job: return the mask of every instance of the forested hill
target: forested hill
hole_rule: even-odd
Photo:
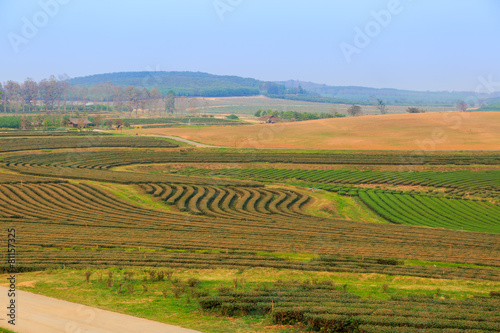
[[[90,86],[111,81],[114,85],[121,86],[131,86],[151,88],[158,88],[165,96],[169,90],[174,90],[177,95],[213,97],[230,96],[249,96],[261,94],[261,90],[266,82],[248,78],[244,78],[236,76],[221,76],[198,72],[175,72],[155,71],[153,72],[125,72],[100,74],[82,77],[72,78],[68,82],[73,85],[83,85]]]
[[[332,86],[310,82],[290,80],[288,81],[281,81],[277,83],[284,84],[287,88],[300,87],[312,94],[317,94],[322,99],[342,100],[348,103],[350,101],[364,104],[363,102],[369,101],[373,104],[378,99],[382,99],[385,103],[395,105],[419,105],[428,106],[432,105],[445,106],[454,106],[460,101],[466,101],[470,107],[477,107],[479,103],[490,104],[495,97],[500,97],[500,92],[485,94],[476,94],[475,92],[465,91],[419,91],[403,90],[388,88],[375,88],[355,86]]]
[[[387,88],[383,89],[354,86],[331,86],[309,82],[289,80],[291,81],[272,82],[234,76],[226,76],[197,72],[187,72],[145,71],[143,72],[123,72],[102,74],[73,78],[67,81],[72,85],[80,85],[91,86],[107,82],[111,82],[115,85],[124,87],[128,86],[143,87],[150,89],[157,87],[164,96],[171,89],[178,95],[187,96],[218,97],[265,95],[274,98],[280,98],[305,101],[370,105],[376,104],[378,99],[382,100],[389,105],[444,106],[455,106],[461,101],[467,101],[470,107],[475,107],[479,105],[472,105],[475,101],[489,104],[489,99],[500,96],[500,92],[483,96],[477,96],[472,92],[450,92],[444,91],[438,92],[401,90]]]

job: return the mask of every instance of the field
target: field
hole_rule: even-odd
[[[253,96],[249,97],[232,97],[206,98],[209,102],[209,112],[220,114],[232,114],[253,115],[258,109],[267,110],[269,109],[281,111],[290,111],[326,113],[337,112],[346,114],[348,108],[352,105],[344,104],[338,104],[322,103],[298,101],[270,98],[263,96]],[[380,113],[374,105],[362,105],[363,110],[366,115],[372,115]],[[407,106],[389,106],[388,109],[391,114],[405,113]],[[454,107],[427,107],[428,112],[432,112],[455,111]]]
[[[342,150],[195,148],[154,137],[13,131],[0,137],[0,228],[16,228],[16,272],[20,289],[208,332],[494,332],[500,329],[500,154],[491,147],[498,143],[497,133],[490,134],[491,144],[483,140],[498,126],[481,113],[471,114],[462,125],[484,130],[474,147],[490,146],[484,151],[394,151],[384,150],[342,151]],[[442,126],[434,114],[416,115],[424,118],[418,131],[432,123],[449,135],[449,143],[464,130]],[[382,116],[346,120],[364,122],[394,122],[398,118],[412,115]],[[10,273],[5,242],[2,242],[0,273]],[[221,127],[188,129],[191,131],[231,130]],[[284,130],[275,136],[289,135],[287,127],[301,124],[277,125]],[[262,125],[238,126],[239,132]]]
[[[240,127],[207,127],[129,130],[128,133],[137,133],[147,135],[173,135],[194,141],[213,145],[235,147],[268,148],[346,149],[390,149],[423,151],[444,150],[497,150],[500,145],[500,114],[492,112],[482,112],[460,113],[449,113],[403,114],[369,116],[357,118],[353,117],[273,124],[262,124]]]

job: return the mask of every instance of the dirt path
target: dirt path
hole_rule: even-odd
[[[0,286],[0,305],[3,310],[0,316],[0,327],[6,328],[21,333],[135,333],[139,332],[156,333],[200,333],[200,332],[131,316],[112,312],[52,298],[18,290],[16,292],[16,325],[13,326],[7,322],[8,320],[6,307],[9,305],[8,288]]]
[[[196,142],[186,139],[174,136],[160,135],[152,135],[155,137],[160,137],[167,138],[178,141],[186,143],[193,145],[197,147],[206,148],[227,148],[225,147],[218,146],[212,145],[204,144]]]

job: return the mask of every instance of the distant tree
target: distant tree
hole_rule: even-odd
[[[98,103],[101,98],[103,94],[103,90],[102,83],[100,83],[100,84],[92,86],[90,89],[90,94],[92,95],[93,99],[94,108],[94,112],[97,112],[98,110]]]
[[[254,115],[256,117],[261,117],[262,110],[261,109],[257,109],[259,110],[255,112]]]
[[[380,99],[377,99],[377,108],[380,112],[382,114],[387,114],[388,112],[387,107],[384,101]]]
[[[4,98],[4,107],[9,106],[9,111],[12,112],[12,110],[16,111],[16,107],[14,106],[13,108],[13,105],[16,101],[18,99],[18,95],[20,91],[20,87],[18,83],[14,81],[10,80],[9,79],[4,86],[4,93],[5,91]]]
[[[109,128],[113,126],[113,121],[109,119],[107,120],[106,120],[104,124],[105,124],[105,126]]]
[[[156,112],[158,109],[158,104],[162,97],[161,93],[158,88],[152,88],[150,92],[150,98],[152,102],[153,108],[153,113],[157,114],[156,113]]]
[[[233,114],[230,115],[225,118],[233,120],[238,120],[239,118],[239,117]]]
[[[20,122],[20,126],[22,130],[26,130],[29,129],[30,125],[30,123],[29,119],[25,116],[23,115],[21,118]]]
[[[354,116],[358,116],[363,114],[362,109],[359,105],[355,105],[350,106],[347,111],[349,115]]]
[[[96,127],[99,127],[102,122],[102,117],[100,115],[96,115],[95,117],[94,115],[93,121]]]
[[[425,113],[426,111],[426,110],[416,107],[408,107],[406,111],[406,112],[411,113]]]
[[[39,90],[41,99],[44,101],[45,107],[45,111],[48,111],[50,106],[50,110],[54,110],[54,105],[56,100],[58,96],[57,85],[58,81],[56,79],[54,75],[51,75],[49,79],[50,80],[44,79],[39,83]]]
[[[134,112],[133,111],[133,106],[135,97],[136,99],[136,94],[135,87],[133,86],[126,86],[124,90],[124,98],[128,105],[130,113]]]
[[[2,83],[0,81],[0,100],[2,100],[3,90],[4,90],[3,87]],[[4,107],[5,109],[5,105],[4,103]],[[3,111],[6,112],[6,111],[7,110]]]
[[[114,86],[113,88],[112,97],[115,108],[119,111],[121,111],[121,107],[123,103],[124,97],[124,91],[123,87],[119,86]]]
[[[106,100],[106,111],[110,112],[109,111],[110,101],[112,99],[113,95],[114,87],[112,82],[111,81],[107,81],[102,85],[103,95],[103,96]]]
[[[63,121],[62,119],[61,125],[65,127],[65,128],[68,127],[69,123],[70,125],[70,118],[68,116],[64,116]]]
[[[468,107],[468,104],[464,101],[460,101],[457,105],[456,107],[459,111],[463,112],[467,111]]]
[[[124,122],[123,126],[127,128],[130,128],[131,126],[132,125],[128,122]]]
[[[82,104],[82,110],[85,111],[86,109],[86,103],[88,92],[88,88],[85,86],[80,86],[78,90],[79,90],[78,93],[80,97]]]
[[[123,121],[119,119],[115,121],[115,125],[117,129],[119,129],[123,127]]]
[[[167,93],[167,95],[165,101],[165,111],[170,114],[174,114],[173,113],[175,109],[175,98],[176,96],[174,91],[173,90],[169,90]]]

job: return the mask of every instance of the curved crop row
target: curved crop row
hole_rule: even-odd
[[[147,183],[140,185],[147,193],[164,201],[168,204],[176,205],[180,212],[187,211],[196,215],[204,215],[223,218],[250,219],[259,219],[271,214],[295,216],[304,214],[302,210],[305,204],[309,201],[310,197],[290,190],[283,190],[259,188],[229,187],[230,188],[207,186],[184,186],[176,185]]]

